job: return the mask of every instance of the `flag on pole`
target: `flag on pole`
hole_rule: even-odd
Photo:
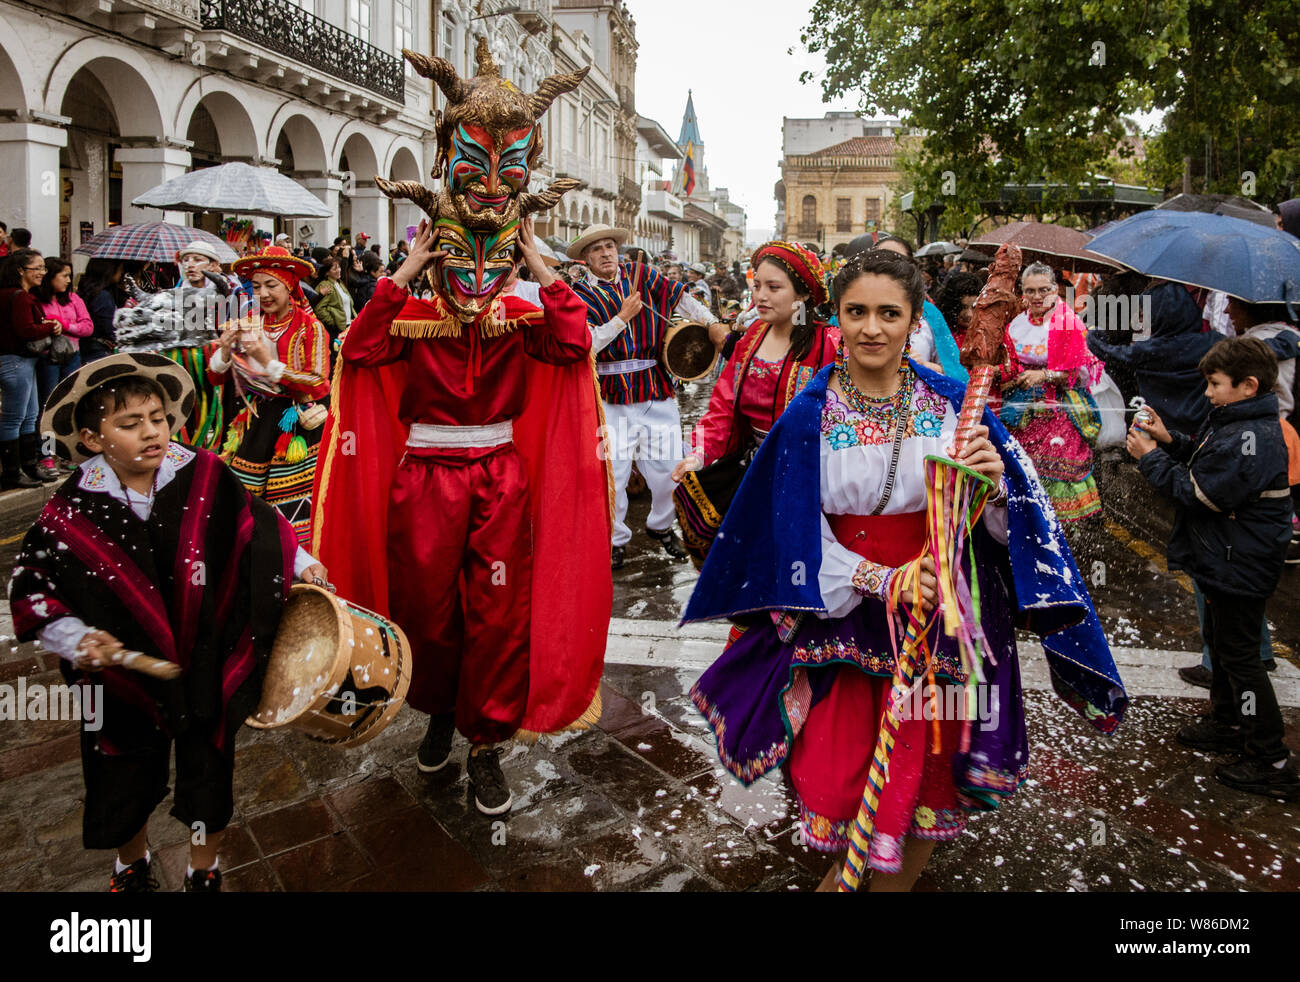
[[[690,196],[693,192],[696,182],[693,155],[693,142],[688,142],[685,155],[682,171],[682,190],[685,196]]]

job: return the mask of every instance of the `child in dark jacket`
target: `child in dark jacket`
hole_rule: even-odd
[[[1211,713],[1181,728],[1175,736],[1183,745],[1206,751],[1244,754],[1238,761],[1216,767],[1216,779],[1242,791],[1300,801],[1300,782],[1283,741],[1284,725],[1269,677],[1259,658],[1260,630],[1266,602],[1279,581],[1289,544],[1291,508],[1287,474],[1287,453],[1278,417],[1277,397],[1271,392],[1278,373],[1274,352],[1259,339],[1241,337],[1219,341],[1199,363],[1212,409],[1196,439],[1169,430],[1150,407],[1128,435],[1127,448],[1150,483],[1174,499],[1178,509],[1168,549],[1169,567],[1187,571],[1205,596],[1204,640],[1211,653]]]

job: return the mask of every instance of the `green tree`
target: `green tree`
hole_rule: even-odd
[[[1202,164],[1197,188],[1242,193],[1242,172],[1256,174],[1255,198],[1275,203],[1291,194],[1300,169],[1300,22],[1293,0],[1163,0],[1089,0],[1061,5],[1053,0],[984,0],[980,4],[943,0],[816,0],[802,40],[810,51],[823,53],[829,69],[821,84],[827,100],[857,94],[864,112],[896,114],[925,133],[915,153],[907,155],[908,181],[921,200],[943,201],[950,209],[943,225],[974,218],[1006,183],[1048,182],[1070,186],[1111,170],[1132,153],[1124,119],[1140,111],[1165,110],[1164,130],[1148,143],[1149,161],[1142,170],[1169,182],[1181,177],[1183,156],[1209,157],[1209,173]]]

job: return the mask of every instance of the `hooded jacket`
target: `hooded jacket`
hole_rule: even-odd
[[[1215,333],[1202,333],[1202,310],[1183,284],[1164,282],[1142,294],[1151,298],[1151,337],[1128,345],[1115,345],[1104,342],[1095,334],[1089,334],[1087,341],[1090,351],[1106,362],[1117,362],[1135,371],[1140,396],[1156,410],[1169,429],[1189,433],[1199,430],[1212,405],[1204,395],[1205,382],[1198,367],[1200,360],[1223,337]]]
[[[1168,548],[1169,568],[1186,570],[1196,583],[1230,594],[1267,598],[1275,589],[1284,566],[1291,535],[1291,499],[1287,479],[1288,455],[1279,421],[1277,396],[1271,392],[1210,410],[1204,432],[1195,439],[1171,430],[1173,442],[1143,455],[1138,468],[1150,483],[1174,499],[1178,510]]]

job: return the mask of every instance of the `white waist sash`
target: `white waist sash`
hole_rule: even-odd
[[[424,424],[411,424],[406,446],[412,448],[482,448],[498,446],[513,441],[513,420],[506,420],[493,424],[470,426],[459,426]]]
[[[652,359],[635,359],[631,360],[608,362],[597,362],[596,369],[598,375],[626,374],[653,368],[659,363]]]

